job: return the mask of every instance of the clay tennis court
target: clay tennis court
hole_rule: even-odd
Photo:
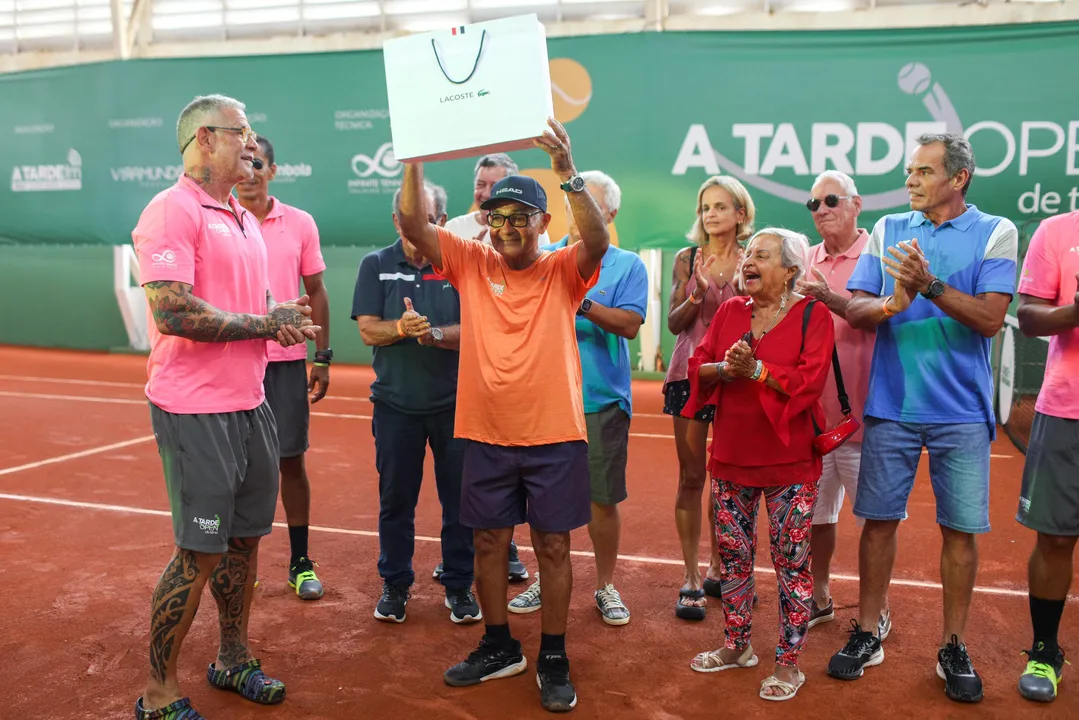
[[[722,645],[722,610],[712,598],[707,621],[689,624],[672,613],[682,578],[673,514],[676,467],[670,418],[660,415],[659,382],[637,382],[629,457],[629,498],[623,506],[623,538],[616,584],[633,616],[629,626],[604,626],[592,602],[593,568],[587,531],[574,532],[574,591],[567,640],[579,702],[572,717],[673,718],[795,716],[807,717],[1062,718],[1079,713],[1079,693],[1067,679],[1056,702],[1046,707],[1021,700],[1015,688],[1031,638],[1024,576],[1033,535],[1013,520],[1024,458],[1001,432],[992,461],[992,532],[979,542],[982,562],[966,641],[986,684],[984,702],[967,707],[948,700],[934,671],[942,600],[937,578],[940,541],[925,461],[910,504],[911,519],[902,526],[892,596],[894,629],[885,644],[886,661],[853,684],[831,679],[825,673],[827,659],[843,645],[857,601],[857,530],[846,506],[833,567],[837,620],[811,630],[801,664],[808,682],[788,705],[758,699],[759,682],[771,672],[778,612],[765,534],[758,550],[760,604],[755,614],[754,646],[762,664],[752,669],[702,675],[689,670],[695,653]],[[172,534],[164,485],[144,396],[145,358],[0,347],[0,553],[4,575],[0,606],[0,717],[24,720],[43,718],[130,718],[146,677],[148,612],[152,589],[172,550]],[[204,671],[217,652],[216,606],[207,592],[182,654],[179,679],[197,708],[208,718],[548,718],[539,703],[533,666],[540,635],[540,615],[511,616],[511,629],[523,643],[530,666],[526,674],[474,688],[456,689],[443,685],[441,672],[473,649],[483,625],[453,625],[431,571],[439,559],[439,508],[433,482],[425,482],[416,519],[415,585],[405,624],[380,623],[371,616],[382,587],[376,569],[378,499],[368,397],[370,368],[335,366],[329,396],[313,408],[308,466],[312,485],[311,551],[327,589],[323,600],[305,604],[286,586],[288,539],[279,502],[279,528],[263,541],[250,648],[288,688],[284,705],[263,708],[208,686]],[[1066,649],[1079,632],[1079,613],[1071,603],[1060,632]],[[537,570],[526,527],[515,534],[530,573]]]

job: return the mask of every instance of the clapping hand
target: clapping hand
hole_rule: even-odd
[[[714,255],[710,256],[702,264],[701,259],[701,253],[698,252],[695,257],[693,267],[691,271],[694,282],[693,288],[690,292],[690,296],[695,302],[699,302],[708,290],[709,282],[709,276],[716,259]]]
[[[400,334],[404,337],[419,338],[429,333],[431,326],[426,316],[419,315],[414,309],[410,298],[406,297],[404,300],[406,311],[401,317],[398,323],[398,329]]]
[[[906,289],[916,292],[925,292],[934,278],[929,271],[929,263],[922,253],[916,238],[910,241],[900,242],[897,247],[888,247],[888,253],[892,257],[886,257],[882,259],[886,272]]]
[[[314,340],[321,327],[314,325],[310,317],[312,311],[309,302],[309,296],[305,294],[295,300],[278,304],[269,312],[271,323],[277,325],[276,341],[282,346],[286,347],[305,342],[309,339]]]
[[[816,279],[810,279],[806,276],[799,280],[796,286],[796,291],[804,295],[811,296],[826,304],[832,299],[832,292],[826,278],[816,266],[811,270]]]
[[[751,348],[745,340],[740,339],[726,351],[724,360],[726,364],[726,374],[733,377],[742,377],[749,378],[755,373],[757,361]]]

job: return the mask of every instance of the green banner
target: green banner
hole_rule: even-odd
[[[984,210],[1010,217],[1022,229],[1027,221],[1079,208],[1079,95],[1069,90],[1079,86],[1079,23],[905,31],[661,33],[549,39],[556,116],[567,123],[578,169],[604,169],[623,187],[622,208],[616,222],[617,242],[626,249],[683,247],[700,183],[712,173],[735,175],[746,183],[758,207],[757,226],[782,225],[816,235],[804,204],[814,175],[833,167],[854,175],[863,199],[862,225],[868,228],[879,215],[907,208],[903,168],[912,139],[921,131],[964,131],[974,146],[979,168],[968,198]],[[327,54],[127,61],[0,76],[0,239],[18,243],[125,244],[143,206],[181,173],[174,125],[180,109],[195,95],[221,91],[245,101],[253,128],[274,142],[279,170],[272,193],[313,213],[326,245],[380,245],[394,239],[390,202],[403,170],[393,157],[381,52],[365,51]],[[448,190],[451,217],[470,209],[473,158],[428,165],[427,175]],[[560,195],[542,151],[513,153],[523,171],[540,179],[554,199]],[[552,238],[564,232],[563,203],[553,202]]]

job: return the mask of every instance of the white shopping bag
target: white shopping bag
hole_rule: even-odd
[[[425,161],[442,160],[529,148],[548,127],[546,120],[554,115],[545,31],[535,13],[385,40],[383,49],[394,158],[400,161]]]

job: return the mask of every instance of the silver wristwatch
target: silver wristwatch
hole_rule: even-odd
[[[431,335],[436,343],[441,343],[444,338],[444,334],[442,330],[438,328],[431,328]]]

